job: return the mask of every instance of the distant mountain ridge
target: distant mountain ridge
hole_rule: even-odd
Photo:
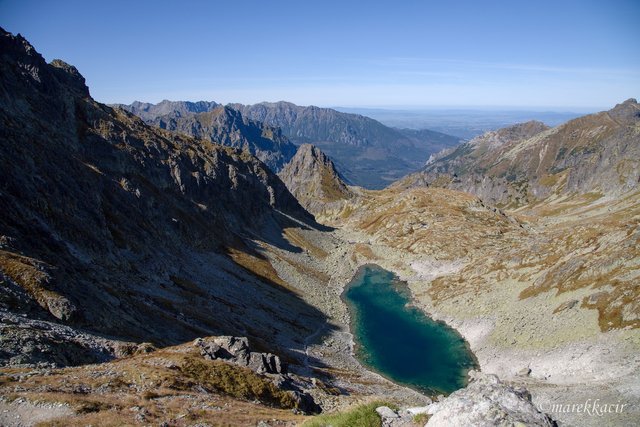
[[[384,147],[383,143],[394,142],[401,146],[411,146],[411,141],[404,137],[396,131],[383,125],[376,120],[357,114],[350,114],[342,113],[332,109],[313,106],[299,106],[289,102],[280,101],[273,103],[265,102],[251,105],[235,104],[229,104],[228,106],[237,110],[249,118],[280,127],[297,144],[326,141],[359,147]]]
[[[159,103],[155,104],[143,102],[135,101],[131,104],[114,104],[113,106],[122,108],[138,116],[146,121],[153,120],[161,116],[182,117],[191,113],[200,113],[210,111],[221,104],[211,101],[199,101],[195,102],[183,101],[174,101],[164,100]]]
[[[272,171],[277,172],[293,157],[297,148],[284,136],[279,128],[267,125],[244,117],[240,112],[225,106],[215,105],[210,110],[198,113],[191,113],[180,115],[175,113],[161,116],[147,120],[147,123],[155,125],[163,129],[180,132],[201,139],[206,139],[218,144],[246,150],[265,163]]]
[[[432,131],[403,131],[387,127],[377,121],[361,115],[344,113],[331,109],[312,106],[305,107],[282,101],[274,103],[262,103],[253,105],[229,104],[228,107],[238,111],[249,120],[282,129],[282,133],[296,144],[313,143],[333,159],[344,178],[350,183],[370,188],[381,188],[406,175],[419,169],[426,161],[430,155],[445,147],[457,145],[462,140],[458,138]],[[142,103],[118,106],[141,116],[148,123],[159,125],[159,119],[166,123],[175,120],[174,129],[202,138],[202,124],[195,124],[199,119],[191,116],[218,108],[219,104],[193,103],[164,101],[157,105]],[[283,152],[282,159],[290,159],[288,152]],[[207,110],[194,112],[198,107]]]
[[[273,103],[264,102],[252,105],[228,104],[233,108],[238,110],[247,117],[282,128],[283,132],[295,143],[313,143],[334,160],[338,169],[349,183],[369,188],[382,188],[405,175],[420,168],[431,154],[436,152],[444,146],[454,146],[461,142],[460,138],[433,132],[406,134],[396,129],[390,128],[371,118],[357,114],[342,113],[333,109],[310,106],[300,106],[287,102],[282,101]]]
[[[640,106],[635,99],[630,99],[610,110],[577,118],[553,128],[533,121],[486,133],[452,150],[445,151],[433,157],[422,171],[407,177],[396,184],[400,186],[430,185],[460,190],[475,194],[491,204],[513,208],[555,195],[572,194],[617,195],[637,187],[640,179]]]

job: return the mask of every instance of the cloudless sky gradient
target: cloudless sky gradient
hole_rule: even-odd
[[[76,66],[86,79],[94,98],[103,102],[159,101],[163,99],[253,103],[263,101],[289,100],[301,105],[415,107],[494,107],[574,109],[608,108],[630,97],[640,97],[640,0],[636,0],[386,1],[285,1],[271,0],[249,1],[128,1],[0,0],[0,24],[5,30],[25,36],[48,61],[58,57]]]

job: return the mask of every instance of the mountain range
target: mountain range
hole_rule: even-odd
[[[283,103],[245,107],[200,103],[134,104],[147,117],[143,120],[123,107],[110,107],[94,101],[79,70],[60,60],[46,61],[23,37],[0,30],[0,390],[0,424],[109,425],[164,424],[295,425],[307,421],[323,423],[309,414],[350,410],[365,402],[385,402],[355,408],[354,413],[371,412],[376,422],[478,425],[637,425],[640,365],[640,190],[640,106],[632,98],[605,112],[585,116],[554,127],[532,121],[494,131],[421,160],[416,155],[430,150],[405,135],[359,116]],[[360,267],[375,263],[407,283],[413,308],[455,328],[472,351],[482,372],[469,372],[469,385],[447,396],[427,396],[369,371],[358,361],[349,309],[341,295]],[[343,160],[414,153],[417,172],[378,190],[351,185],[338,157],[324,154],[323,146],[348,154]],[[591,400],[624,405],[630,409],[595,417],[583,412],[555,410],[553,405]],[[382,159],[370,168],[375,174],[385,170]]]
[[[240,112],[243,118],[247,119],[257,126],[269,126],[278,128],[291,141],[296,144],[311,143],[317,146],[334,161],[347,182],[369,188],[381,188],[409,173],[418,170],[430,155],[444,148],[454,146],[461,142],[460,138],[428,130],[417,131],[393,129],[365,116],[343,113],[329,108],[305,107],[286,102],[266,103],[252,105],[230,104],[226,107]],[[208,122],[205,113],[188,112],[205,105],[212,109],[219,106],[214,103],[192,103],[164,101],[156,105],[139,103],[119,106],[144,118],[147,123],[164,126],[198,137],[203,137],[203,131],[209,135],[215,134],[210,125],[200,121]],[[286,163],[292,156],[291,151],[287,146],[280,158]],[[281,167],[283,162],[273,163],[277,172]],[[256,147],[251,153],[257,154],[260,147]],[[225,140],[217,139],[216,142],[225,144]],[[228,130],[223,126],[223,133]]]
[[[407,177],[401,181],[400,185],[435,185],[460,190],[475,194],[493,205],[514,208],[556,196],[591,193],[595,198],[622,194],[636,187],[640,178],[640,148],[638,141],[640,106],[635,99],[630,99],[608,111],[581,117],[553,128],[548,127],[542,123],[533,121],[490,132],[431,158],[422,171]]]

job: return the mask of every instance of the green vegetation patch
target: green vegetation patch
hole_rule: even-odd
[[[255,373],[249,369],[224,363],[219,361],[208,361],[189,358],[181,368],[182,374],[188,379],[209,390],[226,394],[233,397],[251,400],[258,400],[263,403],[282,408],[295,408],[297,404],[292,394],[286,391],[278,389],[271,381]]]
[[[370,403],[357,406],[342,412],[316,416],[307,420],[302,427],[324,427],[328,426],[337,427],[381,427],[381,418],[375,408],[382,406],[387,406],[393,409],[397,409],[396,405],[381,401],[375,401]]]

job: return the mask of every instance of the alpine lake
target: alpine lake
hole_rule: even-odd
[[[356,357],[369,369],[380,374],[394,382],[410,387],[428,395],[448,394],[467,385],[468,370],[477,368],[477,363],[466,342],[459,333],[442,322],[433,320],[416,307],[411,306],[410,292],[406,283],[400,280],[392,273],[378,266],[369,264],[361,267],[346,288],[342,296],[349,308],[351,319],[351,328],[356,345]]]

